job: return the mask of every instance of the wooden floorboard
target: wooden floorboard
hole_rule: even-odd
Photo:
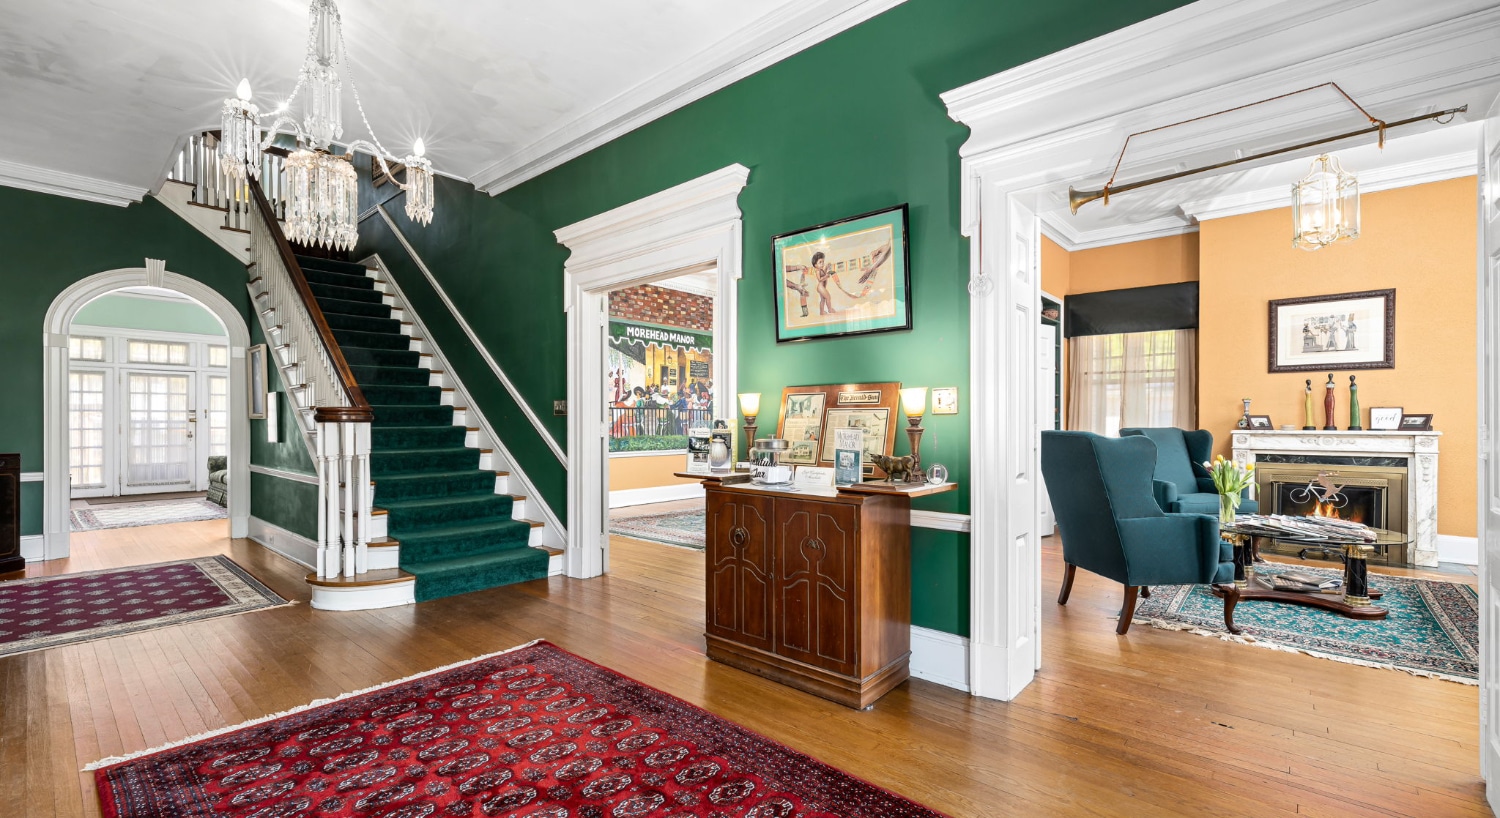
[[[542,638],[954,816],[1490,816],[1477,773],[1477,688],[1135,625],[1125,638],[1113,633],[1120,587],[1080,571],[1069,606],[1044,603],[1043,670],[1014,703],[987,701],[916,679],[899,687],[866,713],[850,710],[706,660],[703,654],[703,553],[615,537],[610,576],[584,582],[557,577],[402,608],[350,613],[317,612],[307,605],[306,570],[248,541],[227,539],[224,520],[74,534],[71,559],[29,566],[32,577],[226,553],[273,589],[299,604],[0,659],[0,816],[98,816],[92,778],[79,770],[98,758],[139,750]],[[1055,543],[1046,547],[1044,587],[1049,597],[1061,581],[1061,560]],[[1450,580],[1464,577],[1393,571]]]

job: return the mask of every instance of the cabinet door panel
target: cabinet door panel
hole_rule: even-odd
[[[777,581],[776,596],[778,654],[839,673],[852,674],[857,664],[857,603],[855,583],[858,534],[856,507],[841,504],[777,499],[776,538]]]
[[[713,493],[709,505],[707,561],[707,630],[712,634],[766,650],[772,650],[772,549],[770,539],[773,502],[770,498],[732,496]]]

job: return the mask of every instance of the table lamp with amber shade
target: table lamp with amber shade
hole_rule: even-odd
[[[746,438],[747,456],[749,451],[754,445],[756,439],[755,435],[757,428],[756,422],[759,410],[761,393],[740,393],[738,397],[742,414],[745,419],[744,429]]]
[[[910,387],[901,389],[901,397],[903,408],[909,423],[906,431],[909,441],[910,451],[913,458],[913,470],[908,479],[909,482],[925,482],[925,474],[921,471],[920,448],[920,440],[924,430],[921,426],[922,418],[926,410],[928,387]]]

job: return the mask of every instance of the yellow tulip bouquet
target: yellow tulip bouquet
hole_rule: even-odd
[[[1248,488],[1253,497],[1258,486],[1254,480],[1254,463],[1242,466],[1218,454],[1212,463],[1206,462],[1202,464],[1208,472],[1219,494],[1220,504],[1220,523],[1224,525],[1232,524],[1241,501],[1242,493]]]

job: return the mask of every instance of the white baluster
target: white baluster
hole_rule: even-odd
[[[371,512],[374,489],[372,485],[370,460],[371,444],[371,424],[367,423],[349,424],[355,427],[355,444],[356,470],[360,501],[357,508],[359,518],[358,525],[357,553],[356,564],[358,573],[363,574],[369,570],[368,548],[370,540]]]
[[[356,496],[362,496],[363,492],[356,493],[357,476],[354,467],[355,436],[354,431],[355,424],[341,423],[338,428],[340,442],[340,453],[345,481],[344,486],[344,503],[343,514],[345,538],[344,561],[344,573],[352,578],[356,573],[355,502]]]
[[[332,470],[331,462],[327,450],[330,436],[324,427],[328,424],[317,424],[316,443],[316,469],[318,477],[318,531],[317,572],[320,579],[336,575],[336,564],[329,559],[330,546],[335,542],[335,520],[330,513],[336,501],[329,495],[337,491],[330,492],[330,483],[329,476]]]

